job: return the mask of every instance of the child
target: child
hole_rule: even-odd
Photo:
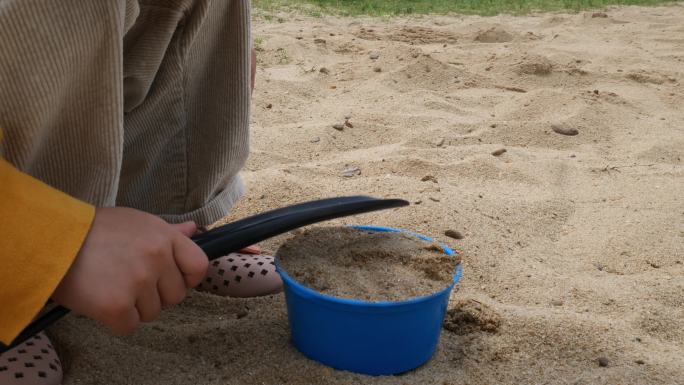
[[[247,157],[250,89],[250,20],[248,0],[123,0],[99,1],[5,0],[0,3],[0,234],[0,341],[8,345],[50,299],[102,323],[118,334],[130,333],[139,323],[154,320],[163,306],[176,304],[184,298],[186,289],[202,283],[200,289],[222,295],[255,296],[278,292],[282,285],[268,257],[252,254],[227,256],[208,265],[205,254],[188,238],[198,229],[223,217],[243,192],[238,174]],[[0,355],[0,384],[57,384],[61,382],[60,362],[44,333]],[[253,87],[255,59],[252,55],[251,71]],[[247,274],[258,265],[260,274]]]

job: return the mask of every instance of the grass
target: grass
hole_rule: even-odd
[[[264,50],[263,47],[264,39],[261,37],[258,36],[254,38],[254,48],[255,50],[260,52]]]
[[[253,0],[255,7],[260,10],[271,12],[283,9],[298,10],[314,16],[320,16],[324,14],[354,16],[358,15],[385,16],[434,13],[441,14],[450,13],[475,14],[487,16],[494,15],[501,13],[522,14],[539,11],[563,11],[578,12],[582,10],[597,9],[612,5],[658,5],[683,1],[661,0]]]

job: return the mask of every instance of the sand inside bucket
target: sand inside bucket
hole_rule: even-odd
[[[276,253],[283,269],[293,278],[308,287],[327,295],[370,301],[397,301],[430,294],[442,290],[451,284],[455,267],[460,261],[459,257],[446,255],[437,243],[424,241],[412,236],[401,233],[390,233],[359,230],[347,227],[317,227],[302,232],[285,242]]]

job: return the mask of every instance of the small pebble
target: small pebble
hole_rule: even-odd
[[[344,124],[338,123],[335,124],[334,123],[332,127],[337,130],[340,131],[344,130]]]
[[[325,44],[326,42],[326,40],[321,38],[316,38],[315,40],[314,38],[314,43],[319,44]]]
[[[345,120],[345,121],[344,125],[350,128],[353,128],[354,127],[352,123],[350,122],[348,121],[350,120]]]
[[[380,57],[380,53],[375,51],[374,51],[369,54],[370,59],[375,60],[379,58]]]
[[[449,229],[444,232],[444,235],[449,237],[455,239],[459,240],[464,238],[464,236],[458,231]]]
[[[604,358],[603,356],[598,358],[598,363],[600,367],[606,367],[609,365],[609,361],[605,356]]]
[[[236,318],[239,319],[243,318],[248,315],[248,312],[244,310],[241,310],[236,313]]]
[[[348,114],[344,116],[344,119],[347,120],[351,119],[352,115],[350,114]]]
[[[637,359],[636,361],[635,359],[635,363],[641,365],[645,364],[645,361],[641,359]]]
[[[440,199],[438,198],[433,197],[429,197],[429,199],[435,202],[440,202]]]
[[[320,73],[325,74],[329,74],[330,71],[325,67],[321,67],[319,71]]]
[[[270,109],[274,106],[270,103],[268,104],[267,104],[266,108],[269,109]]]
[[[499,156],[503,154],[507,151],[505,148],[501,148],[496,150],[491,153],[494,156]]]
[[[310,140],[311,143],[316,143],[320,142],[320,137],[316,137]]]
[[[563,301],[559,300],[552,300],[551,303],[553,306],[561,306],[563,305]]]
[[[426,181],[430,181],[434,183],[438,183],[437,179],[433,176],[431,175],[427,175],[422,178],[421,177],[421,181],[426,182]]]
[[[442,138],[437,139],[437,141],[435,143],[436,146],[439,147],[443,146],[445,142],[445,138],[442,137]]]
[[[569,136],[573,136],[578,135],[579,131],[576,128],[563,125],[553,124],[552,123],[551,128],[554,132],[560,134]]]
[[[422,200],[417,200],[413,203],[417,205],[418,205],[422,203]]]
[[[352,167],[354,168],[350,168],[343,171],[342,174],[343,177],[352,177],[356,175],[360,175],[361,173],[361,171],[359,167]]]
[[[374,67],[374,72],[378,72],[378,73],[382,71],[381,67]]]
[[[592,91],[594,92],[593,93],[597,95],[599,95],[599,91],[596,89]]]

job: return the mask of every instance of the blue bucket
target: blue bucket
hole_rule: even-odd
[[[296,348],[307,357],[337,369],[372,375],[387,375],[401,373],[415,368],[427,362],[433,355],[437,346],[451,290],[461,277],[461,264],[457,265],[452,284],[446,288],[430,295],[397,302],[375,302],[338,298],[322,294],[299,283],[284,271],[276,256],[276,268],[283,280],[292,339]],[[422,235],[391,228],[370,226],[354,226],[361,230],[384,232],[403,232],[427,241],[434,241]],[[440,245],[445,254],[452,256],[456,253],[445,245]]]

